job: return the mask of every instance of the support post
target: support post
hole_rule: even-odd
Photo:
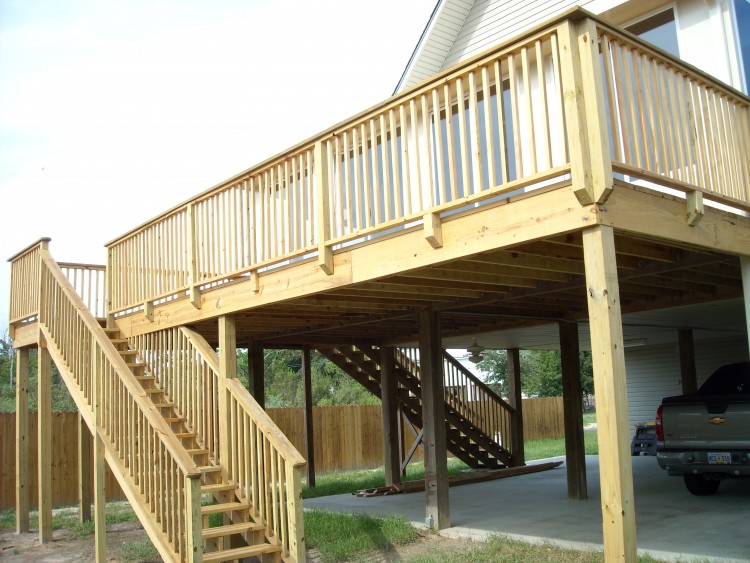
[[[327,244],[331,237],[329,183],[328,141],[317,141],[314,147],[314,169],[316,204],[316,230],[319,254],[318,259],[318,265],[326,274],[330,275],[334,274],[333,249]]]
[[[586,18],[576,22],[568,19],[562,22],[558,31],[560,50],[560,61],[566,128],[571,155],[571,175],[576,196],[581,204],[604,203],[613,189],[610,143],[606,127],[601,126],[606,122],[602,73],[600,66],[598,42],[596,26],[593,20]]]
[[[512,448],[515,467],[525,465],[524,429],[523,420],[523,409],[522,390],[520,366],[520,354],[519,349],[515,348],[506,350],[507,355],[506,370],[509,387],[509,403],[514,409],[512,431]]]
[[[307,467],[307,484],[310,488],[315,486],[315,466],[314,443],[313,413],[312,394],[311,365],[310,350],[309,346],[302,347],[302,370],[304,393],[304,432]]]
[[[92,408],[94,416],[93,439],[94,476],[93,483],[95,536],[95,557],[97,562],[106,560],[106,493],[105,452],[104,443],[102,437],[104,414],[102,369],[98,345],[95,342],[92,346],[92,355],[91,359],[93,386]]]
[[[424,441],[425,484],[426,500],[426,521],[428,528],[439,530],[450,527],[449,492],[447,466],[447,441],[446,436],[442,350],[438,314],[432,310],[425,310],[420,313],[420,339],[419,343]]]
[[[600,225],[583,231],[583,243],[587,297],[589,314],[597,413],[603,533],[605,561],[636,561],[636,530],[631,457],[629,443],[629,425],[627,407],[627,393],[620,302],[613,228]]]
[[[78,479],[79,519],[81,523],[91,520],[91,484],[92,480],[91,469],[91,434],[80,412],[78,415]]]
[[[262,346],[256,342],[251,342],[248,348],[248,359],[250,392],[261,407],[265,409],[264,374],[264,351]]]
[[[198,239],[196,214],[194,204],[190,203],[187,207],[188,231],[188,254],[189,280],[189,296],[191,304],[197,309],[200,309],[202,305],[201,298],[201,292],[199,284],[198,251]]]
[[[695,360],[695,352],[693,334],[692,329],[679,329],[678,334],[678,343],[680,363],[682,394],[692,394],[697,392],[697,374]]]
[[[746,332],[748,340],[748,347],[750,350],[750,256],[742,256],[740,259],[740,263],[744,297],[744,301],[746,325]]]
[[[385,485],[390,486],[401,482],[400,451],[399,433],[398,429],[399,419],[397,388],[394,371],[394,348],[387,346],[380,346],[381,403],[382,409],[383,447],[384,455]]]
[[[51,358],[45,338],[40,331],[38,353],[38,507],[39,529],[39,543],[43,544],[52,541],[52,477],[51,473],[52,463],[52,422],[51,399]]]
[[[560,321],[559,328],[564,410],[564,419],[568,498],[579,500],[587,499],[587,481],[585,459],[585,448],[582,410],[582,391],[579,354],[578,327],[577,323]]]
[[[230,457],[229,413],[230,411],[228,391],[226,385],[226,380],[236,378],[236,328],[234,315],[223,315],[218,318],[219,368],[218,388],[219,392],[218,408],[219,412],[219,456],[224,478],[228,480],[228,472]]]
[[[29,527],[30,489],[29,476],[30,472],[29,461],[29,412],[28,408],[29,386],[29,348],[16,349],[16,483],[16,533],[28,533]]]

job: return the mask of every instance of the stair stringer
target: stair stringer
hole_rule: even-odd
[[[177,555],[170,544],[164,541],[164,536],[153,516],[145,507],[147,503],[138,489],[138,485],[128,475],[127,469],[122,463],[107,434],[95,425],[93,407],[85,398],[79,388],[74,377],[47,328],[43,323],[39,323],[40,330],[45,338],[50,356],[54,362],[69,392],[90,432],[100,438],[104,446],[105,459],[117,481],[154,546],[165,561],[179,562]]]

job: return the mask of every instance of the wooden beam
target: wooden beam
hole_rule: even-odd
[[[692,329],[678,329],[678,345],[680,361],[681,382],[683,394],[694,394],[697,390],[697,376],[695,360],[695,349]]]
[[[41,545],[52,541],[52,421],[51,398],[51,359],[45,338],[40,334],[39,338],[38,359],[38,393],[37,397],[38,411],[38,499],[39,541]]]
[[[307,466],[307,484],[310,488],[315,486],[315,462],[313,416],[312,385],[312,379],[310,347],[305,345],[302,349],[302,373],[304,393],[304,437]]]
[[[329,184],[329,166],[327,145],[329,141],[317,141],[314,147],[314,171],[316,206],[316,220],[318,247],[318,267],[328,275],[333,275],[334,271],[333,249],[328,243],[331,237]]]
[[[420,333],[419,347],[422,390],[422,408],[424,428],[424,452],[426,495],[426,523],[428,528],[439,530],[450,527],[449,491],[447,467],[447,445],[445,423],[442,347],[440,336],[439,320],[436,311],[425,310],[419,313]]]
[[[620,305],[613,231],[610,227],[598,226],[583,231],[583,241],[595,389],[596,397],[604,548],[606,561],[620,561],[627,562],[636,560],[636,533],[631,454],[629,444],[629,426],[627,406],[627,393]]]
[[[613,181],[609,139],[607,135],[606,120],[596,26],[594,20],[584,19],[577,22],[570,20],[563,21],[558,28],[560,52],[560,64],[568,145],[571,153],[571,174],[576,195],[582,205],[604,202],[612,192]]]
[[[439,248],[443,246],[442,231],[441,227],[442,223],[439,213],[429,213],[424,216],[423,220],[424,236],[428,243],[434,248]]]
[[[506,370],[509,388],[508,393],[508,399],[509,403],[515,410],[513,415],[512,434],[512,448],[514,461],[514,465],[519,466],[525,465],[524,430],[523,422],[521,373],[520,368],[520,353],[518,348],[513,348],[506,351],[507,355]]]
[[[585,448],[582,409],[582,391],[579,354],[578,326],[576,322],[559,322],[561,364],[563,389],[565,438],[568,498],[579,500],[587,499],[587,481],[585,459]]]
[[[78,479],[79,519],[81,523],[91,520],[91,505],[92,501],[91,488],[92,483],[91,466],[91,434],[87,425],[83,417],[79,412],[78,419]]]
[[[91,353],[92,391],[93,427],[92,425],[94,470],[93,483],[94,516],[95,534],[95,558],[97,563],[106,561],[107,557],[106,538],[106,461],[105,456],[106,450],[102,435],[105,412],[102,366],[100,352],[98,345],[94,344]]]
[[[222,468],[222,474],[225,480],[228,479],[228,468],[230,451],[229,426],[229,416],[230,412],[229,399],[229,393],[226,387],[226,380],[236,378],[236,347],[237,349],[235,319],[234,315],[223,315],[218,318],[219,346],[219,369],[218,388],[219,398],[218,402],[219,420],[219,456]]]
[[[686,192],[687,216],[687,221],[689,226],[695,226],[702,218],[705,214],[705,211],[703,199],[703,193],[699,191]]]
[[[401,482],[400,459],[400,445],[398,428],[399,418],[397,391],[397,384],[394,373],[394,366],[395,360],[393,348],[388,346],[380,346],[380,353],[381,403],[382,409],[383,449],[384,453],[385,485],[390,486]]]
[[[29,348],[16,349],[16,497],[16,533],[27,533],[29,529],[30,483],[29,477],[30,473],[29,460],[29,412],[28,408],[29,388]]]

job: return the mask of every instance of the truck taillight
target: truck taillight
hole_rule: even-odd
[[[656,415],[656,431],[657,441],[664,442],[664,432],[662,419],[662,415],[663,405],[660,405],[657,410]]]

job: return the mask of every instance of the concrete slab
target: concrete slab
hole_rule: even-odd
[[[452,528],[444,531],[443,535],[482,538],[500,534],[535,542],[551,542],[560,546],[602,550],[602,541],[598,457],[586,456],[589,501],[568,500],[565,465],[550,471],[451,488],[450,499]],[[657,464],[656,457],[633,457],[638,547],[640,553],[671,561],[750,561],[750,480],[727,480],[722,483],[718,493],[710,497],[697,497],[688,493],[681,478],[668,476]],[[400,514],[416,525],[425,526],[424,493],[412,493],[385,497],[359,498],[352,495],[343,495],[304,500],[305,508],[378,515]]]

